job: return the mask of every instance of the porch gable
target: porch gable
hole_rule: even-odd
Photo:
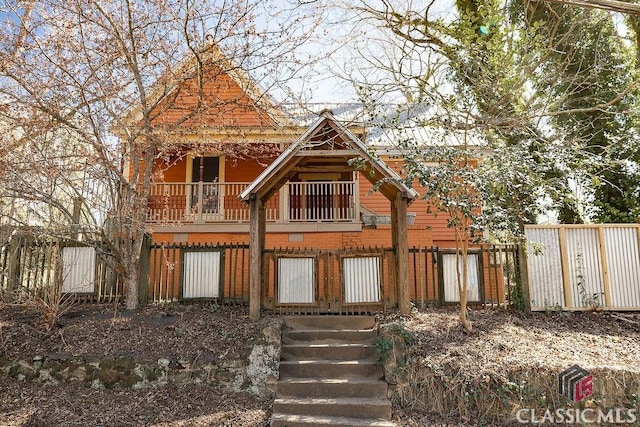
[[[251,197],[259,197],[265,202],[296,173],[304,171],[315,172],[325,172],[333,170],[360,170],[369,181],[376,184],[381,183],[379,191],[392,201],[399,192],[411,202],[418,197],[418,193],[403,182],[400,176],[380,159],[371,154],[364,143],[347,128],[339,123],[329,110],[324,110],[319,114],[319,118],[291,145],[252,182],[239,196],[243,201],[248,202]]]
[[[324,110],[320,116],[298,140],[288,148],[268,167],[240,194],[239,198],[249,204],[250,220],[249,270],[250,284],[249,294],[250,316],[253,320],[259,319],[260,315],[264,263],[263,254],[265,245],[266,217],[265,203],[287,182],[297,174],[306,171],[318,171],[318,175],[327,174],[327,168],[345,168],[352,170],[359,170],[371,183],[379,183],[379,190],[389,201],[392,206],[391,213],[393,250],[395,257],[395,274],[397,286],[397,299],[400,310],[403,314],[409,314],[411,310],[408,277],[408,266],[407,207],[418,195],[416,191],[406,185],[397,174],[382,161],[369,153],[365,145],[348,130],[339,123],[330,111]]]

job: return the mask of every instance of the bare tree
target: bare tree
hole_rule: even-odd
[[[247,77],[246,89],[256,88],[248,80],[256,81],[265,90],[252,92],[250,107],[266,113],[266,120],[277,121],[272,102],[265,94],[267,90],[282,92],[289,80],[300,75],[313,59],[308,52],[301,52],[301,47],[314,36],[321,18],[321,4],[282,4],[276,1],[232,0],[221,2],[205,0],[154,1],[114,0],[97,2],[82,0],[4,0],[0,6],[7,17],[8,32],[0,43],[0,92],[5,99],[6,124],[14,129],[10,138],[3,138],[2,150],[18,153],[14,145],[24,152],[37,148],[43,162],[7,157],[3,169],[13,171],[3,177],[11,196],[29,204],[34,200],[56,208],[57,214],[68,219],[74,215],[67,199],[81,200],[83,216],[91,219],[93,238],[107,242],[115,257],[117,270],[125,285],[129,310],[137,305],[138,268],[145,231],[147,205],[155,165],[165,160],[203,127],[214,125],[233,128],[234,122],[215,122],[210,113],[214,110],[224,114],[239,105],[247,109],[246,99],[218,97],[206,90],[207,84],[231,73]],[[56,144],[72,146],[75,154],[64,164],[55,163]],[[30,179],[34,175],[41,175],[46,183]],[[87,190],[87,183],[97,183],[92,190]],[[58,193],[63,186],[65,197]],[[46,191],[53,186],[56,192]]]

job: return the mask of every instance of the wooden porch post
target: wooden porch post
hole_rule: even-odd
[[[250,240],[249,249],[250,287],[249,292],[250,320],[260,320],[261,296],[262,258],[265,229],[265,213],[261,200],[256,194],[252,194],[249,204],[250,206]]]
[[[408,231],[407,218],[408,200],[405,194],[399,193],[392,204],[392,236],[396,257],[396,274],[399,310],[404,315],[409,315],[411,312],[410,293],[408,271]]]

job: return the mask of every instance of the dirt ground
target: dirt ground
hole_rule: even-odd
[[[601,367],[616,368],[640,372],[640,314],[596,312],[541,312],[528,314],[516,313],[506,310],[470,310],[470,317],[475,331],[468,335],[460,328],[456,308],[446,309],[431,309],[417,313],[405,321],[405,327],[414,334],[415,339],[410,351],[415,358],[426,357],[443,362],[451,359],[462,369],[470,369],[480,375],[484,372],[501,372],[507,369],[537,367],[562,370],[574,364],[578,364],[586,369]]]
[[[30,360],[36,355],[62,354],[77,357],[129,357],[137,360],[154,361],[164,358],[174,361],[184,360],[194,365],[221,359],[247,358],[260,326],[248,320],[248,310],[243,307],[229,307],[205,304],[146,306],[132,313],[112,304],[74,306],[57,321],[55,327],[48,331],[39,311],[26,305],[0,305],[0,360]],[[122,389],[96,389],[78,384],[66,384],[55,386],[21,382],[8,378],[0,378],[0,426],[267,426],[271,411],[271,402],[261,401],[247,393],[233,393],[203,385],[174,385],[144,390]]]
[[[452,307],[419,310],[407,319],[394,315],[381,318],[380,322],[400,322],[411,337],[411,343],[407,350],[409,363],[418,366],[438,366],[447,371],[450,379],[457,377],[483,379],[488,378],[508,378],[510,373],[531,371],[558,372],[576,364],[588,370],[596,369],[619,370],[631,372],[640,377],[640,314],[595,312],[548,312],[524,314],[501,309],[490,310],[471,309],[469,313],[475,331],[469,334],[462,329],[458,320],[458,309]],[[449,424],[433,416],[410,408],[394,408],[394,415],[399,425],[409,427],[429,425],[462,425],[455,422]]]
[[[148,306],[131,313],[111,304],[74,306],[52,329],[48,331],[38,311],[26,306],[0,305],[0,360],[30,359],[35,355],[62,353],[73,356],[129,356],[139,360],[186,360],[193,364],[224,358],[247,357],[260,326],[249,321],[247,308],[201,304]],[[382,322],[400,321],[412,335],[411,357],[426,358],[441,362],[454,360],[462,369],[496,373],[517,365],[565,368],[575,363],[587,368],[602,366],[640,370],[640,314],[578,313],[542,313],[523,315],[504,310],[470,310],[475,330],[471,335],[463,332],[458,323],[456,309],[419,309],[407,319],[394,314],[381,317]],[[95,389],[76,384],[49,386],[0,378],[0,426],[267,426],[271,412],[271,401],[261,401],[247,393],[230,393],[204,385],[177,386],[173,385],[151,389]],[[456,425],[422,414],[395,408],[394,417],[398,426],[433,426]]]

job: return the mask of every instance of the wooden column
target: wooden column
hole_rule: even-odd
[[[404,194],[399,194],[393,202],[392,211],[392,239],[394,246],[396,257],[396,276],[398,296],[398,303],[400,312],[404,315],[409,315],[411,311],[408,260],[408,228],[407,219],[408,199]]]
[[[262,255],[264,242],[265,226],[265,213],[261,199],[252,193],[249,204],[250,212],[250,231],[249,254],[250,283],[249,296],[250,313],[249,316],[251,320],[259,320],[260,316],[261,300]]]
[[[398,218],[395,199],[390,201],[391,206],[390,208],[391,234],[392,232],[391,240],[392,238],[393,258],[393,269],[392,274],[393,284],[393,288],[395,292],[394,298],[395,302],[399,305],[399,298],[400,292],[398,284],[398,241],[397,237],[399,233],[398,232]],[[397,198],[401,197],[398,193]]]

